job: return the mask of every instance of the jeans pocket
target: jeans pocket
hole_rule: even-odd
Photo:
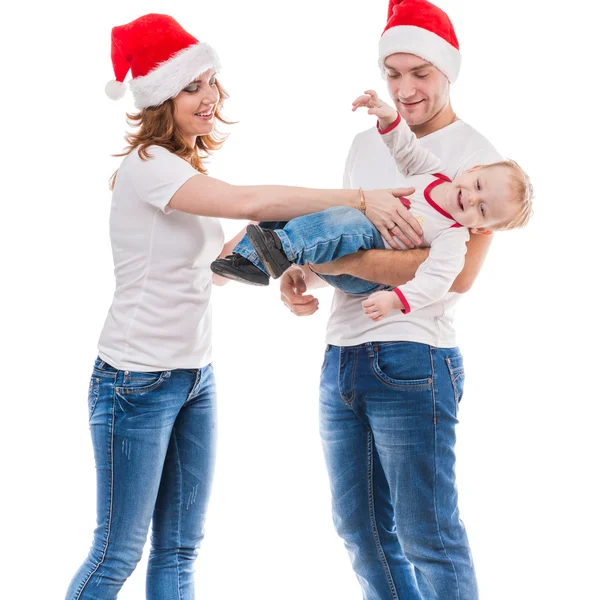
[[[88,405],[89,421],[92,417],[99,397],[100,378],[93,374],[90,379],[88,391]]]
[[[446,366],[447,365],[454,394],[455,400],[456,413],[458,413],[459,405],[462,399],[464,391],[464,368],[462,358],[460,356],[449,356],[445,357]]]
[[[410,391],[431,390],[433,383],[433,379],[430,373],[430,361],[406,359],[401,347],[395,343],[384,344],[373,347],[373,355],[371,361],[372,369],[376,377],[386,385],[401,390]]]
[[[171,375],[171,371],[147,372],[124,371],[122,382],[118,388],[118,392],[125,395],[132,394],[141,394],[155,390]]]
[[[321,370],[321,376],[324,373],[326,368],[329,361],[329,357],[331,348],[330,344],[326,344],[323,361],[322,363]]]

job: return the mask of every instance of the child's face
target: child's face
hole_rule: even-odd
[[[447,204],[448,210],[454,219],[462,225],[474,230],[475,233],[484,233],[500,225],[511,221],[517,214],[518,204],[514,202],[509,170],[505,167],[498,166],[484,169],[477,167],[463,173],[453,180],[450,190],[450,197]]]

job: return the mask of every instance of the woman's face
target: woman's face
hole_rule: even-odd
[[[174,118],[178,128],[191,145],[195,145],[197,136],[208,135],[213,131],[215,118],[215,111],[220,98],[216,83],[215,70],[210,69],[198,77],[181,91],[174,99]]]

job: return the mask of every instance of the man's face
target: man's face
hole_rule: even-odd
[[[387,57],[384,62],[387,83],[389,92],[402,118],[412,127],[422,125],[428,122],[447,105],[449,97],[449,82],[445,75],[430,63],[414,54],[396,53]]]

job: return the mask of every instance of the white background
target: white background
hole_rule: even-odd
[[[131,95],[117,104],[105,98],[103,87],[111,77],[110,28],[149,12],[169,12],[188,30],[217,49],[224,64],[220,79],[232,96],[224,112],[235,121],[229,140],[210,162],[210,174],[238,184],[280,183],[332,188],[340,185],[346,153],[354,134],[373,125],[368,116],[350,112],[351,100],[369,86],[386,93],[377,66],[377,45],[387,12],[386,0],[340,0],[192,2],[168,1],[73,3],[16,3],[3,14],[2,173],[2,438],[2,576],[0,597],[9,599],[61,599],[72,576],[89,549],[95,524],[95,473],[87,422],[87,388],[98,336],[114,291],[108,230],[110,195],[106,183],[119,162],[109,156],[123,148],[124,112],[132,107]],[[463,69],[451,92],[455,111],[528,171],[536,187],[535,218],[525,231],[498,234],[476,287],[462,300],[457,326],[468,373],[457,448],[461,511],[470,536],[483,600],[598,599],[598,448],[598,332],[596,281],[598,277],[597,76],[596,18],[581,13],[571,18],[569,6],[529,0],[439,2],[451,14],[462,47]],[[322,306],[314,317],[297,319],[279,302],[277,284],[263,290],[232,284],[214,291],[215,366],[219,384],[220,425],[218,465],[205,541],[198,561],[197,598],[359,600],[361,595],[345,551],[331,524],[328,487],[318,435],[317,390],[330,290],[318,291]],[[123,600],[143,598],[146,555],[120,595]],[[236,232],[243,223],[223,222],[227,235]]]

